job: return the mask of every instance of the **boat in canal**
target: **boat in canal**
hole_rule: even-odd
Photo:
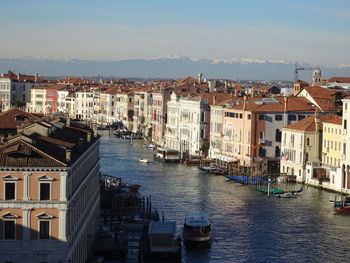
[[[334,212],[337,214],[350,214],[350,196],[346,196],[344,200],[337,201],[336,199],[334,202]]]
[[[167,163],[178,163],[180,162],[179,151],[177,150],[172,149],[163,147],[157,147],[157,150],[155,155],[154,156],[154,160]]]
[[[140,162],[144,163],[148,163],[151,162],[147,159],[140,158],[139,161]]]
[[[207,213],[203,211],[191,211],[193,212],[188,212],[185,219],[183,231],[183,237],[186,242],[193,243],[203,243],[208,242],[210,241],[212,236],[211,229],[211,224],[208,213]]]

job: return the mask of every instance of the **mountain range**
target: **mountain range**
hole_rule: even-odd
[[[61,59],[33,58],[29,57],[8,59],[6,58],[0,58],[0,72],[4,73],[10,70],[20,73],[27,74],[32,74],[37,73],[43,76],[94,76],[98,75],[112,77],[160,78],[181,78],[187,76],[197,76],[198,72],[202,73],[204,78],[236,79],[245,80],[285,80],[289,81],[294,79],[294,75],[295,63],[282,60],[237,59],[197,59],[171,55],[172,56],[159,57],[147,59],[133,59],[109,61],[97,60],[73,59]],[[325,78],[336,76],[350,76],[350,63],[337,66],[319,66],[323,72]],[[298,78],[309,81],[311,77],[311,71],[301,71]],[[311,66],[304,63],[302,66]]]

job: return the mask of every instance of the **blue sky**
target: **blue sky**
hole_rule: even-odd
[[[271,59],[306,62],[317,65],[350,64],[350,0],[248,0],[244,1],[232,0],[203,1],[191,0],[164,1],[156,0],[101,1],[65,0],[56,1],[52,0],[32,0],[20,1],[12,0],[1,2],[0,31],[0,57],[7,58],[30,56],[37,57],[70,59],[74,58],[111,60],[137,58],[149,58],[174,54],[199,58],[244,58]]]

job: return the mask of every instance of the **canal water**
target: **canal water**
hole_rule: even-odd
[[[104,134],[101,139],[101,172],[121,177],[123,181],[132,184],[142,184],[140,191],[142,195],[152,196],[153,206],[164,212],[166,221],[177,221],[177,230],[181,233],[185,215],[187,211],[202,210],[209,212],[212,222],[213,239],[210,249],[191,250],[183,248],[182,262],[200,263],[215,262],[350,262],[350,216],[334,215],[330,201],[334,199],[334,193],[328,192],[305,186],[299,198],[269,198],[249,187],[228,181],[225,177],[207,174],[201,171],[196,167],[187,167],[180,164],[166,164],[155,162],[148,164],[137,162],[141,158],[153,159],[152,151],[145,149],[142,140],[134,141],[132,146],[129,141],[120,139]],[[301,185],[288,185],[289,188],[299,189]]]

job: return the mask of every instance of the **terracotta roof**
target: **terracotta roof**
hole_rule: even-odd
[[[350,77],[331,77],[333,78],[330,78],[327,80],[329,84],[329,82],[346,83],[350,83]]]
[[[38,76],[39,75],[26,75],[18,73],[14,73],[10,71],[7,73],[1,74],[1,78],[8,78],[15,81],[25,82],[29,81],[27,82],[47,82],[47,80],[43,78]]]
[[[46,89],[60,90],[69,89],[69,86],[68,85],[50,84],[48,85],[42,85],[31,88],[34,89],[43,89],[48,90]]]
[[[342,117],[336,116],[334,116],[334,118],[324,121],[324,123],[329,123],[333,124],[342,125]]]
[[[294,112],[292,111],[301,112],[312,112],[316,111],[317,107],[310,102],[310,101],[305,98],[297,97],[274,97],[273,99],[276,103],[264,103],[264,98],[257,98],[248,98],[245,107],[245,111],[258,112]],[[231,109],[239,110],[243,110],[244,106],[243,101],[240,105],[232,107]]]
[[[304,91],[305,90],[314,98],[326,98],[330,99],[337,91],[328,89],[327,88],[323,88],[318,86],[306,86],[308,87],[304,87]]]
[[[336,115],[321,115],[315,116],[317,115],[312,115],[292,124],[285,126],[284,129],[298,130],[305,131],[315,131],[316,129],[316,118],[320,119],[319,120],[318,130],[322,130],[323,126],[323,122],[333,119],[337,117]]]
[[[23,111],[17,108],[13,108],[4,112],[0,113],[0,129],[16,129],[17,127],[22,125],[23,123],[27,121],[31,122],[40,119],[39,117],[29,113]]]
[[[63,167],[68,165],[58,160],[39,149],[28,143],[22,140],[18,140],[0,147],[0,166],[21,167]]]
[[[179,84],[179,86],[184,84],[191,83],[189,84],[197,83],[197,80],[190,76],[187,77],[178,81],[177,84],[178,86]]]

